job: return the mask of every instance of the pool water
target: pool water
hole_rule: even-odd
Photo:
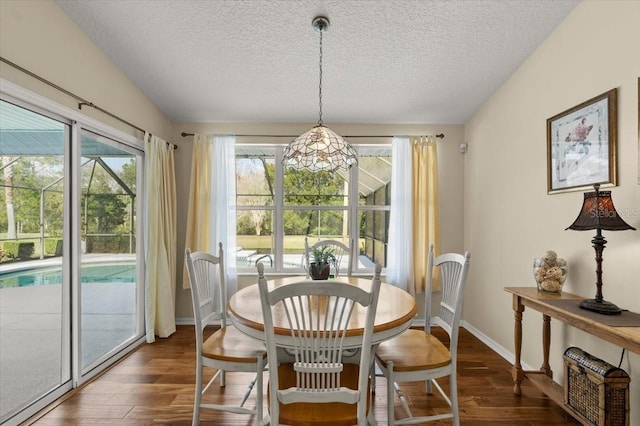
[[[35,286],[55,284],[62,284],[62,271],[60,267],[35,269],[28,269],[7,273],[0,273],[0,288]],[[104,264],[102,265],[87,265],[82,267],[81,276],[81,282],[86,283],[93,283],[97,282],[104,283],[112,282],[127,283],[136,283],[136,264]]]

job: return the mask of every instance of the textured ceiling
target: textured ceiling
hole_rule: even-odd
[[[315,122],[318,118],[318,71],[319,35],[310,27],[313,16],[326,15],[332,24],[323,37],[323,118],[326,123],[464,123],[545,39],[573,9],[580,0],[226,0],[126,0],[55,0],[58,5],[171,120],[205,122]]]

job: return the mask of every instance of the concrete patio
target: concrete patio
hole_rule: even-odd
[[[64,335],[63,327],[68,327],[68,318],[63,326],[62,305],[62,284],[49,284],[20,287],[0,288],[0,418],[29,401],[53,389],[61,383],[69,380],[71,343]],[[84,282],[82,286],[81,334],[82,338],[81,355],[82,366],[89,366],[109,351],[136,335],[136,282]],[[51,261],[34,261],[25,266],[51,267],[56,265]],[[4,264],[0,269],[0,280],[8,276],[9,270],[16,271],[17,265],[7,268]],[[92,263],[101,259],[94,257]]]

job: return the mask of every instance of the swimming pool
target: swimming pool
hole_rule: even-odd
[[[61,267],[43,267],[26,269],[4,273],[0,273],[0,288],[35,286],[58,284],[62,283],[62,271]],[[81,282],[86,283],[93,283],[97,282],[104,283],[112,282],[125,283],[135,283],[137,279],[136,274],[136,265],[133,263],[119,263],[117,264],[108,264],[88,265],[82,266],[81,277]]]

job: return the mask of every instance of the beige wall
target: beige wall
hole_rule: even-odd
[[[616,208],[630,225],[640,229],[640,195],[638,155],[638,78],[640,74],[640,1],[584,1],[465,125],[465,139],[470,147],[465,159],[465,245],[472,250],[472,265],[464,313],[464,320],[513,354],[513,315],[510,296],[502,290],[506,286],[533,286],[532,261],[547,249],[555,250],[568,261],[569,269],[565,290],[590,298],[595,294],[594,252],[590,242],[596,231],[578,232],[564,229],[577,217],[583,198],[582,191],[549,195],[546,191],[546,119],[613,88],[618,88],[618,186],[611,189]],[[608,243],[604,253],[603,293],[606,299],[635,312],[640,312],[640,231],[604,232]],[[552,365],[556,380],[562,380],[562,354],[568,346],[577,345],[615,365],[619,362],[621,349],[571,328],[552,321]],[[537,369],[541,364],[541,315],[525,309],[523,361]],[[640,354],[628,354],[621,366],[631,374],[632,425],[640,425]]]
[[[170,139],[172,124],[151,102],[81,31],[53,2],[48,0],[26,1],[2,0],[0,4],[0,56],[133,124],[165,139]],[[72,98],[3,62],[0,62],[0,76],[70,108],[77,109],[78,102]],[[139,138],[143,136],[140,132],[91,108],[83,107],[84,114]]]

